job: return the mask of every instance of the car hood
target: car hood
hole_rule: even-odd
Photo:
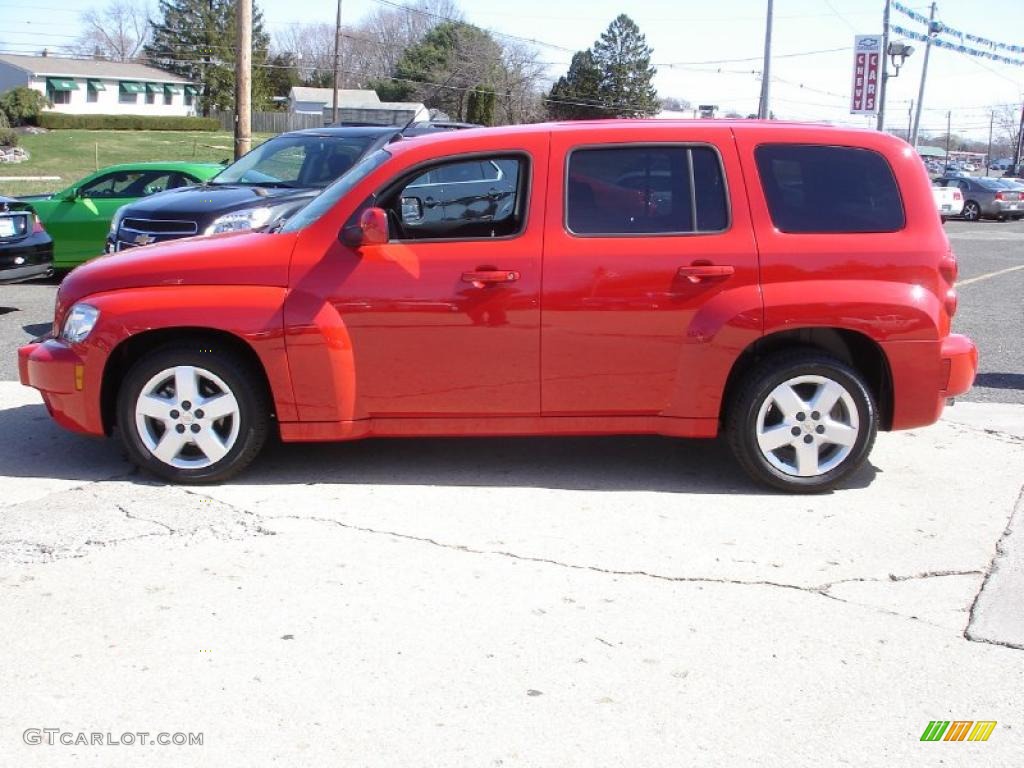
[[[239,209],[271,205],[310,199],[320,193],[320,189],[294,188],[256,187],[245,185],[211,184],[169,190],[132,201],[125,210],[126,216],[152,217],[162,219],[171,219],[177,217],[191,218],[200,212],[204,214],[228,212]]]
[[[256,286],[286,287],[290,257],[297,233],[279,233],[241,232],[175,240],[98,257],[73,270],[63,281],[58,296],[58,312],[59,316],[72,304],[94,294],[117,290],[146,287],[205,285]]]

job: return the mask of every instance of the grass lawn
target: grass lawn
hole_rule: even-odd
[[[60,176],[60,181],[0,181],[0,195],[14,196],[56,191],[67,187],[84,176],[106,166],[119,163],[145,161],[185,161],[218,162],[232,157],[233,135],[224,132],[114,131],[56,130],[43,134],[21,134],[21,144],[31,155],[31,160],[18,164],[0,164],[0,177],[19,176]],[[253,135],[254,147],[269,138],[271,134]]]

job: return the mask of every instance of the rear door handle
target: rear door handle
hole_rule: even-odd
[[[487,284],[492,284],[513,282],[518,280],[520,276],[519,271],[507,270],[485,269],[472,270],[462,273],[462,282],[472,283],[476,287],[482,287]]]
[[[726,265],[695,264],[695,265],[680,267],[677,272],[678,277],[687,279],[691,283],[699,283],[706,279],[721,278],[725,278],[734,274],[735,270],[733,266]]]

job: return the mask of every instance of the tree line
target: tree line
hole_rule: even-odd
[[[565,73],[551,86],[547,66],[534,46],[515,38],[486,30],[467,22],[455,0],[410,0],[409,5],[377,9],[357,22],[342,26],[338,48],[339,88],[374,89],[383,101],[415,101],[457,120],[493,125],[560,119],[651,116],[661,108],[653,82],[652,52],[638,26],[625,14],[616,17],[590,49],[575,53]],[[152,9],[138,0],[115,0],[81,14],[82,35],[70,48],[70,54],[119,61],[142,61],[202,84],[200,111],[234,108],[235,28],[235,0],[162,0]],[[293,86],[331,87],[334,73],[335,25],[326,23],[293,23],[269,33],[257,3],[253,7],[253,104],[256,109],[276,109]]]

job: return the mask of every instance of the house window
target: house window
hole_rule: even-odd
[[[163,96],[163,105],[172,105],[173,101],[173,94],[170,90],[165,90]]]
[[[56,90],[50,92],[49,96],[51,101],[54,105],[63,104],[63,105],[70,104],[71,92],[66,90]]]
[[[147,91],[145,95],[145,103],[150,105],[155,104],[155,94],[151,91]]]
[[[90,88],[87,91],[87,102],[94,103],[98,102],[98,92]]]
[[[188,107],[193,106],[194,98],[194,94],[190,89],[186,88],[184,95],[184,105]]]
[[[124,104],[136,104],[138,93],[130,92],[123,90],[119,94],[119,103]]]

